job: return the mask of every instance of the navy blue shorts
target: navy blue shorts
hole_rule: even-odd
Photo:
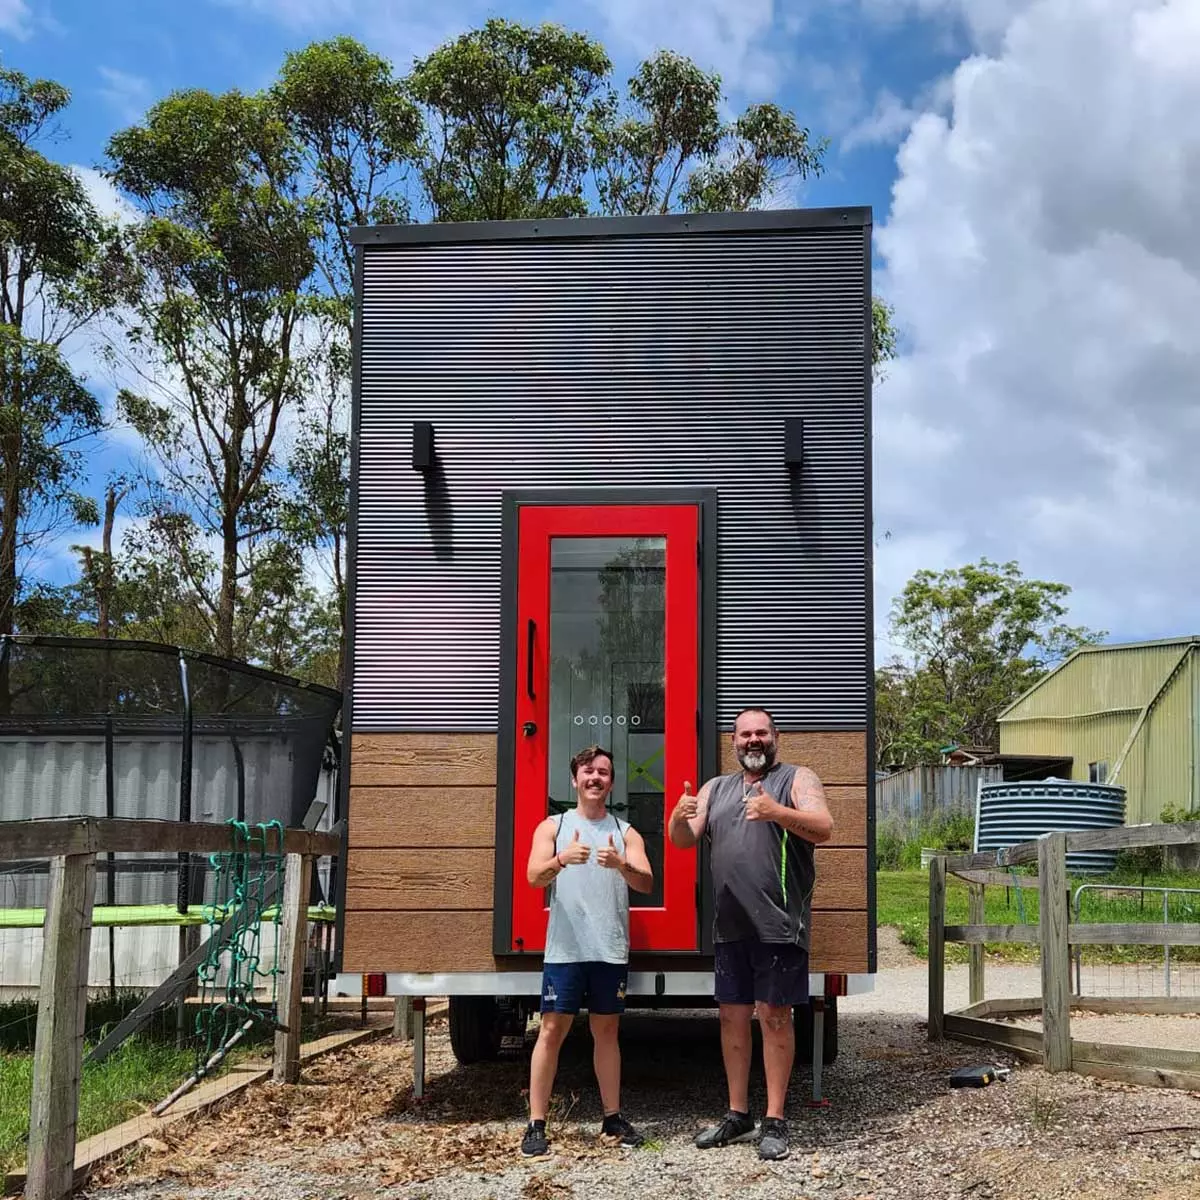
[[[752,940],[715,943],[714,949],[714,997],[718,1003],[746,1005],[759,1003],[775,1007],[788,1007],[807,1002],[809,997],[808,952],[795,944],[775,944]]]
[[[619,1014],[624,1012],[628,965],[599,962],[581,962],[583,963],[544,964],[542,981],[541,1012],[576,1014],[585,1006],[591,1014],[605,1015]]]

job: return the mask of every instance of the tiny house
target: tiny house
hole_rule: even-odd
[[[340,916],[340,992],[449,997],[452,1042],[461,1060],[486,1057],[537,1008],[548,899],[524,880],[530,840],[538,821],[573,804],[568,763],[574,751],[598,741],[615,756],[612,809],[643,833],[656,876],[653,893],[632,896],[629,1004],[709,1004],[712,986],[711,895],[704,849],[681,852],[665,837],[667,818],[684,786],[735,768],[729,739],[734,713],[750,704],[770,709],[781,732],[781,759],[813,767],[825,784],[836,826],[832,841],[818,849],[809,981],[815,998],[868,989],[874,966],[870,416],[871,368],[870,209],[372,227],[357,229],[346,790],[348,854]]]

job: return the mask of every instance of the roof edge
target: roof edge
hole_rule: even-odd
[[[1124,651],[1163,646],[1181,646],[1189,644],[1200,644],[1200,635],[1188,635],[1174,638],[1154,639],[1137,642],[1089,644],[1078,648],[1045,674],[1034,684],[1002,710],[997,716],[997,722],[1003,721],[1013,710],[1058,673],[1065,668],[1078,657],[1087,654],[1110,651]]]
[[[584,239],[663,234],[761,232],[808,229],[864,229],[873,226],[872,206],[837,207],[753,210],[748,212],[684,213],[613,217],[596,216],[552,218],[544,220],[507,220],[355,226],[350,231],[350,241],[356,245],[464,243],[572,238]]]

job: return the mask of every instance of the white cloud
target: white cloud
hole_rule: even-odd
[[[772,96],[795,63],[796,36],[804,26],[806,5],[769,0],[660,0],[650,5],[637,0],[586,0],[585,11],[594,12],[602,24],[595,32],[615,56],[624,52],[641,60],[666,47],[693,58],[703,68],[717,70],[729,92],[762,100]]]
[[[100,215],[121,224],[128,224],[141,218],[135,207],[122,197],[110,180],[99,171],[93,168],[74,164],[69,168],[82,183],[93,206]]]
[[[895,306],[910,348],[877,392],[877,526],[891,531],[897,545],[929,551],[928,567],[952,566],[981,555],[1019,561],[1026,572],[1075,586],[1074,617],[1126,636],[1200,632],[1200,493],[1195,484],[1195,447],[1200,444],[1200,337],[1194,317],[1200,306],[1200,123],[1200,7],[1192,0],[1039,0],[990,8],[1009,17],[995,53],[966,58],[953,76],[950,115],[918,115],[900,151],[891,211],[876,240],[886,265],[876,286]],[[922,9],[951,8],[951,1],[914,0]],[[884,545],[881,564],[897,554]]]
[[[0,31],[22,40],[27,39],[32,33],[32,16],[26,0],[0,0]]]
[[[149,81],[143,77],[102,65],[96,68],[105,84],[98,90],[106,102],[112,107],[122,120],[132,123],[141,120],[153,99]]]
[[[867,16],[889,23],[897,24],[914,16],[938,20],[965,33],[974,45],[991,49],[996,48],[1016,17],[1034,4],[1037,0],[860,0],[862,8]]]

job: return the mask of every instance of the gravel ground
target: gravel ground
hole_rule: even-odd
[[[829,1108],[807,1109],[808,1069],[798,1068],[789,1102],[793,1153],[785,1163],[762,1164],[752,1144],[699,1153],[690,1143],[695,1131],[721,1113],[724,1100],[717,1023],[713,1013],[630,1013],[623,1026],[625,1111],[652,1141],[631,1153],[598,1142],[599,1105],[591,1075],[589,1038],[581,1027],[565,1045],[551,1124],[552,1154],[540,1162],[524,1163],[516,1152],[524,1122],[527,1066],[523,1057],[464,1069],[451,1058],[443,1018],[430,1023],[427,1097],[418,1105],[411,1096],[411,1048],[386,1039],[316,1061],[296,1089],[265,1085],[109,1170],[88,1189],[95,1200],[236,1200],[267,1195],[274,1200],[565,1200],[573,1196],[630,1196],[640,1200],[708,1198],[880,1200],[884,1197],[1105,1200],[1126,1197],[1182,1200],[1200,1195],[1200,1095],[1055,1075],[955,1042],[929,1046],[905,968],[882,971],[875,994],[847,1001],[840,1015],[841,1055],[825,1076]],[[957,1066],[993,1061],[1014,1067],[1009,1081],[982,1089],[949,1089],[946,1072]],[[761,1072],[755,1067],[751,1100],[762,1112]]]

